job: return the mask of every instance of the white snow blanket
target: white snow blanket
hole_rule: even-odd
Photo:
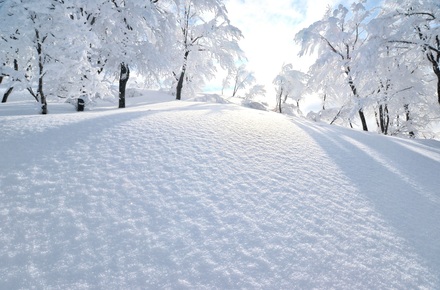
[[[229,104],[169,101],[160,103],[135,98],[128,100],[126,110],[100,106],[79,113],[69,104],[49,104],[49,115],[39,115],[28,102],[12,102],[0,106],[0,289],[313,289],[440,289],[440,142],[432,140],[407,140],[350,130]]]

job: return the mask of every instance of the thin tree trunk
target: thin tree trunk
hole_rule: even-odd
[[[362,108],[359,108],[359,111],[358,111],[360,119],[361,119],[363,131],[368,131],[368,128],[365,116]],[[349,80],[348,82],[353,94],[356,99],[359,99],[359,95],[358,95],[356,86],[355,85],[351,76],[349,76]],[[348,75],[350,71],[350,70],[348,67],[346,70],[346,74]]]
[[[41,63],[40,66],[40,75],[38,83],[38,94],[42,105],[42,109],[41,113],[43,114],[47,114],[48,112],[47,107],[47,103],[46,98],[43,91],[43,75],[41,74],[43,69],[43,65]]]
[[[410,113],[409,106],[410,105],[406,104],[404,105],[406,120],[408,123],[411,119]],[[415,136],[415,135],[414,131],[409,131],[409,134],[410,138],[414,138]]]
[[[176,88],[176,100],[181,100],[182,91],[183,87],[183,83],[186,71],[186,66],[189,53],[189,51],[186,51],[184,57],[184,61],[180,75],[178,81]]]
[[[385,115],[385,135],[388,135],[390,122],[390,119],[388,107],[386,104],[384,108],[385,113],[386,117]]]
[[[374,110],[376,125],[379,129],[380,127],[380,125],[378,113],[375,111]]]
[[[185,72],[185,71],[186,70],[182,69],[176,88],[176,100],[181,100],[181,96],[183,87],[183,83]]]
[[[237,74],[235,77],[235,82],[233,90],[232,97],[236,97],[235,96],[238,90],[238,71]]]
[[[436,37],[436,46],[437,50],[433,53],[432,49],[428,55],[428,60],[432,63],[434,72],[437,77],[437,99],[439,106],[440,104],[440,38],[438,34]]]
[[[278,104],[278,109],[279,113],[282,113],[282,105],[281,96],[282,98],[281,94],[283,93],[280,93],[280,100]]]
[[[437,101],[440,106],[440,67],[440,64],[439,60],[440,58],[440,53],[438,53],[437,57],[434,57],[432,53],[428,56],[429,61],[432,63],[433,69],[434,72],[437,78]]]
[[[9,96],[12,92],[14,88],[12,85],[11,87],[9,87],[7,91],[4,94],[2,99],[2,103],[6,103]],[[18,63],[17,59],[14,59],[14,70],[17,71],[18,71]],[[0,85],[3,79],[3,75],[0,80]]]
[[[366,120],[364,113],[362,109],[360,109],[359,112],[359,116],[361,120],[363,131],[368,131],[368,128]]]
[[[11,87],[9,87],[7,91],[4,94],[1,102],[4,103],[6,103],[9,96],[12,92],[14,88],[12,85]]]
[[[46,98],[43,91],[43,86],[44,68],[42,50],[42,44],[46,38],[40,39],[39,31],[35,30],[36,34],[37,44],[38,60],[39,72],[38,87],[38,91],[37,93],[39,97],[40,101],[42,105],[42,109],[41,113],[43,114],[47,114],[48,112],[47,107],[47,103]]]
[[[128,81],[129,77],[130,70],[128,65],[124,63],[121,63],[120,77],[119,84],[119,108],[125,108],[125,97],[126,85]]]
[[[33,89],[30,87],[27,88],[27,89],[30,94],[34,97],[37,102],[39,102],[38,95],[34,93]]]
[[[437,101],[440,106],[440,52],[436,52],[435,56],[434,54],[435,53],[431,51],[427,53],[427,57],[430,62],[431,62],[433,68],[433,72],[434,72],[437,78]],[[437,43],[437,47],[440,48],[440,40],[439,36],[436,37]]]
[[[276,107],[279,113],[282,113],[282,98],[283,90],[281,87],[279,95],[277,97],[277,105]]]
[[[389,123],[389,118],[387,105],[381,105],[383,104],[379,105],[379,123],[381,132],[385,135],[389,134],[388,133]]]
[[[344,107],[343,105],[339,110],[338,112],[330,123],[330,125],[334,125],[332,124],[338,119],[340,114],[342,111]],[[350,124],[351,126],[351,121]]]

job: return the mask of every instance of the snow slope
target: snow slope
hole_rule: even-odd
[[[78,114],[69,104],[50,104],[50,115],[36,115],[33,105],[26,102],[0,103],[0,289],[42,288],[49,289],[309,289],[391,289],[440,289],[440,143],[432,140],[404,140],[365,133],[227,104],[170,101],[160,103],[143,98],[132,98],[125,110],[102,106]]]

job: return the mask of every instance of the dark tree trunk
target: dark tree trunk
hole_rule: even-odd
[[[124,63],[121,63],[120,77],[119,82],[119,108],[125,108],[125,99],[126,85],[128,81],[129,77],[130,70],[128,65]]]
[[[440,53],[438,53],[437,57],[434,57],[431,53],[428,57],[429,61],[432,63],[433,69],[434,72],[437,78],[437,101],[440,106],[440,66],[440,60],[439,62],[440,57]]]
[[[281,87],[279,95],[277,97],[277,107],[278,113],[282,113],[282,100],[283,90]]]
[[[38,63],[39,69],[38,90],[37,94],[39,97],[42,107],[41,106],[42,110],[41,112],[42,114],[46,114],[48,113],[47,104],[46,98],[43,91],[43,85],[44,69],[44,65],[43,61],[44,59],[43,55],[42,44],[45,40],[45,36],[43,39],[40,39],[39,31],[35,29],[37,42]]]
[[[178,81],[176,88],[176,100],[181,100],[181,96],[183,87],[183,82],[185,77],[186,69],[186,65],[189,53],[189,51],[186,51],[184,57],[184,62]]]
[[[348,82],[353,94],[356,99],[359,99],[359,95],[358,95],[356,86],[355,85],[353,80],[349,74],[350,72],[350,67],[346,68],[346,73],[348,76]],[[365,116],[363,110],[363,108],[359,108],[359,111],[358,111],[360,119],[361,119],[363,131],[368,131],[368,128]]]
[[[43,91],[43,65],[41,61],[39,64],[40,70],[40,74],[38,84],[38,94],[42,107],[41,106],[42,110],[41,113],[43,114],[47,114],[48,112],[47,107],[47,103],[46,98]]]
[[[368,131],[368,128],[365,116],[363,110],[359,110],[359,116],[361,120],[362,124],[363,131]]]
[[[183,87],[183,83],[185,72],[185,70],[182,70],[181,74],[180,74],[178,82],[176,88],[176,100],[181,100],[181,96]]]
[[[385,135],[389,134],[388,133],[390,118],[389,120],[389,115],[387,105],[382,105],[382,103],[379,107],[379,123],[381,132]]]
[[[37,102],[39,102],[38,95],[34,93],[33,89],[30,87],[27,88],[27,89],[30,94],[34,97]]]
[[[12,85],[11,87],[9,87],[7,91],[4,94],[2,99],[2,103],[6,103],[9,96],[12,92],[14,88]],[[14,59],[14,70],[17,71],[18,71],[18,63],[17,59]],[[0,85],[3,79],[3,75],[0,79]]]
[[[6,103],[9,96],[12,92],[14,88],[15,87],[10,87],[4,94],[1,102],[4,103]]]
[[[427,57],[431,64],[432,64],[433,70],[437,78],[437,101],[440,106],[440,51],[435,52],[431,51],[427,53]],[[437,35],[436,40],[437,48],[440,49],[440,39]]]
[[[330,123],[330,125],[334,125],[332,124],[339,118],[340,114],[342,111],[344,107],[343,105],[339,110],[338,112]],[[350,125],[352,128],[351,124],[351,120],[350,123]]]

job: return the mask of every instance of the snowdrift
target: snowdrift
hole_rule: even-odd
[[[432,140],[405,140],[375,135],[228,104],[170,101],[158,103],[156,94],[153,101],[146,96],[129,99],[125,110],[102,105],[78,114],[70,104],[49,104],[50,115],[38,115],[28,102],[13,102],[0,105],[0,289],[42,288],[49,289],[162,289],[264,289],[391,289],[440,289],[440,143]]]

